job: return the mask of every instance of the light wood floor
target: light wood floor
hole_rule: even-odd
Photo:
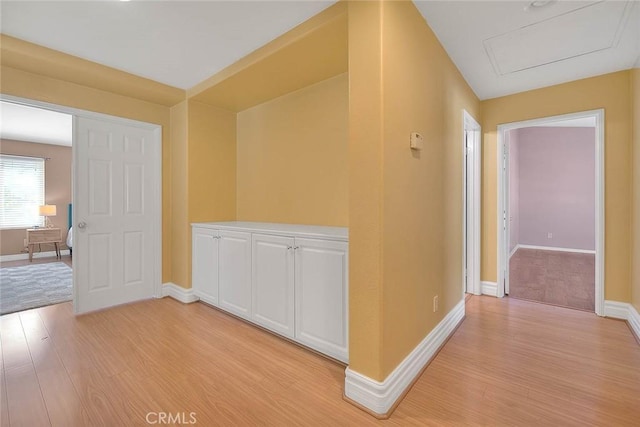
[[[473,297],[467,303],[467,318],[410,391],[389,420],[378,421],[341,399],[345,368],[200,303],[185,305],[169,299],[151,300],[74,318],[70,302],[0,317],[0,338],[2,359],[1,396],[1,426],[113,426],[146,425],[145,416],[149,411],[196,413],[197,425],[321,426],[400,425],[580,426],[591,425],[613,426],[638,425],[640,414],[640,348],[624,322],[600,318],[588,313],[507,298]]]

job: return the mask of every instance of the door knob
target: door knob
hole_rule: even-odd
[[[78,228],[82,229],[86,228],[86,223],[84,222],[79,222],[78,224]]]

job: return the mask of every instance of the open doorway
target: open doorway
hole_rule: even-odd
[[[60,206],[43,204],[44,212],[55,207],[56,215],[63,213],[68,221],[55,237],[50,241],[51,228],[44,223],[36,229],[48,244],[56,240],[56,247],[66,241],[73,247],[73,268],[71,276],[71,294],[74,312],[81,313],[153,297],[161,297],[161,253],[162,239],[161,216],[161,172],[162,146],[161,127],[155,124],[136,121],[68,107],[3,95],[3,102],[19,107],[35,109],[50,113],[60,113],[70,118],[71,156],[69,175],[73,183],[69,198],[73,203],[64,203]],[[36,202],[23,209],[37,209],[41,201]],[[41,304],[23,307],[15,311],[47,305]],[[72,241],[66,239],[72,226]],[[3,273],[2,285],[7,281]]]
[[[0,191],[3,200],[0,209],[0,289],[0,315],[69,301],[73,299],[71,244],[68,232],[71,221],[72,179],[72,144],[73,124],[71,115],[39,108],[2,101],[0,105],[2,116],[0,128]]]
[[[595,312],[601,316],[604,302],[603,251],[603,201],[604,197],[603,166],[603,114],[601,110],[546,118],[498,126],[499,152],[502,166],[499,170],[499,266],[498,296],[509,295],[513,297]]]

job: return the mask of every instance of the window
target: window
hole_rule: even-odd
[[[37,225],[41,227],[44,223],[43,217],[39,216],[38,207],[44,204],[44,159],[40,158],[26,157],[7,155],[0,155],[0,194],[2,198],[2,205],[0,211],[0,228],[29,228]]]

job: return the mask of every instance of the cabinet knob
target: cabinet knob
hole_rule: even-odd
[[[287,246],[287,250],[291,250],[292,248],[292,246]]]
[[[299,249],[299,246],[294,246],[293,249],[295,250]]]

